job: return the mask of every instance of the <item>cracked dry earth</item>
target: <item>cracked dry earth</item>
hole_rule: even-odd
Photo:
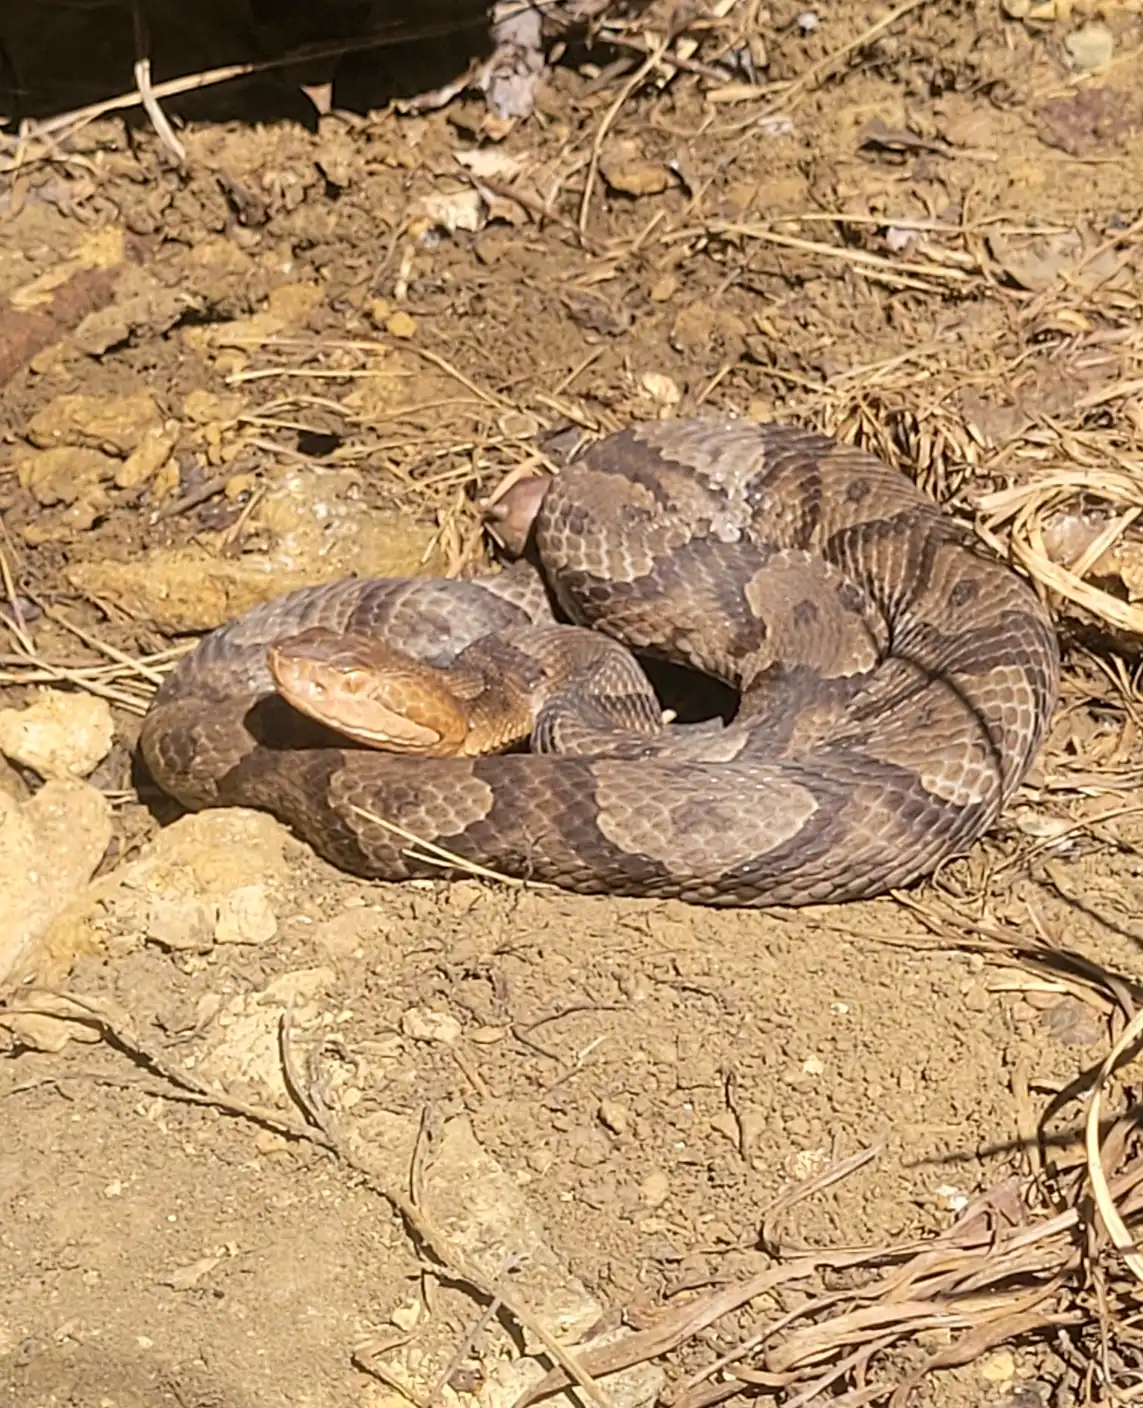
[[[460,1280],[433,1270],[378,1187],[411,1196],[448,1243],[560,1338],[651,1311],[662,1296],[763,1268],[762,1218],[783,1190],[868,1147],[875,1156],[783,1217],[782,1240],[811,1247],[890,1243],[939,1231],[971,1194],[1026,1166],[1036,1115],[1060,1091],[1058,1160],[1072,1159],[1082,1108],[1067,1089],[1106,1052],[1106,1024],[1064,987],[937,938],[933,915],[1037,933],[1125,975],[1139,971],[1141,756],[1132,701],[1072,642],[1061,709],[1040,766],[995,833],[911,896],[801,911],[713,913],[676,904],[579,898],[488,883],[368,885],[336,873],[266,817],[239,811],[178,818],[132,766],[140,711],[171,650],[265,595],[347,572],[451,571],[480,551],[475,499],[567,417],[593,428],[702,408],[776,418],[889,418],[932,489],[955,499],[974,477],[949,449],[948,424],[970,418],[983,448],[1004,442],[1019,409],[1064,422],[1116,372],[1063,357],[1082,310],[1018,333],[996,288],[940,281],[908,222],[948,227],[985,214],[1056,233],[1006,236],[1005,267],[1034,293],[1078,286],[1097,232],[1126,226],[1143,176],[1128,109],[1143,70],[1129,59],[1103,82],[1100,112],[1062,96],[1061,37],[985,6],[923,6],[786,122],[741,126],[749,111],[704,103],[693,79],[632,96],[610,129],[583,241],[573,236],[591,137],[618,90],[569,67],[543,80],[536,118],[490,140],[479,105],[462,100],[428,116],[330,114],[314,124],[189,123],[186,168],[174,171],[151,133],[101,121],[5,188],[0,206],[0,289],[17,315],[76,274],[103,271],[98,294],[4,363],[0,488],[8,594],[3,710],[5,864],[41,878],[11,904],[37,942],[4,958],[59,996],[0,1027],[0,1405],[72,1408],[386,1408],[404,1401],[385,1374],[446,1405],[505,1405],[538,1374],[534,1336],[510,1335]],[[1080,1402],[1054,1346],[1029,1341],[927,1379],[913,1401],[942,1407]],[[869,27],[877,7],[822,4],[816,38],[774,10],[774,61],[791,74]],[[885,279],[819,252],[839,207],[873,254],[911,267]],[[695,229],[782,217],[788,242],[720,243]],[[619,1408],[653,1402],[665,1370],[651,1363],[608,1387]],[[1114,270],[1109,320],[1127,322],[1143,276],[1137,259]],[[1020,399],[997,393],[995,349],[1021,358]],[[670,1370],[684,1373],[734,1341],[711,1329]],[[919,356],[939,345],[941,365],[965,372],[956,396]],[[1114,7],[1122,52],[1141,37],[1132,9]],[[337,1128],[338,1149],[289,1130]],[[552,194],[556,218],[538,222],[529,202]],[[21,720],[30,706],[43,714],[34,747]]]

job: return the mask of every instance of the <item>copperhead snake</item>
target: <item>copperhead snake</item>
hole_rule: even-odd
[[[381,818],[473,865],[583,893],[672,897],[709,905],[797,905],[868,897],[915,881],[986,833],[1025,776],[1041,743],[1057,696],[1059,660],[1054,627],[1032,589],[908,479],[869,454],[806,430],[734,419],[640,424],[603,438],[527,492],[528,553],[508,570],[472,579],[353,579],[304,589],[256,608],[206,636],[163,682],[142,725],[141,750],[157,783],[189,809],[237,804],[271,811],[338,868],[384,881],[461,873],[416,851]],[[382,713],[381,752],[287,703],[291,683],[304,694],[311,665],[324,669],[343,634],[368,654],[372,639],[464,681],[461,713],[474,728],[480,699],[510,685],[532,702],[523,735],[459,746],[436,717]],[[687,727],[667,721],[634,656],[672,662],[730,685],[740,697],[733,719]],[[353,664],[346,697],[372,703],[367,671]]]

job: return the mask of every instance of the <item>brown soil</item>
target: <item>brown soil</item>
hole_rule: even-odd
[[[339,875],[262,817],[178,820],[132,770],[131,749],[149,683],[132,665],[277,589],[345,571],[456,570],[480,551],[476,499],[564,423],[602,429],[636,417],[710,411],[809,421],[872,443],[966,515],[981,494],[1084,459],[1138,466],[1143,427],[1138,335],[1143,263],[1130,229],[1143,181],[1139,7],[1119,3],[1032,25],[981,5],[923,4],[846,56],[883,7],[830,0],[802,25],[802,5],[739,6],[691,58],[711,67],[749,10],[769,52],[761,80],[791,87],[712,103],[701,71],[636,86],[619,48],[548,75],[533,119],[505,128],[468,98],[426,115],[337,113],[304,121],[189,123],[180,170],[149,129],[102,120],[51,142],[0,147],[0,370],[0,502],[8,589],[5,705],[29,703],[37,680],[99,688],[112,704],[117,744],[91,779],[114,805],[114,837],[94,888],[55,929],[46,975],[101,1014],[65,1044],[16,1023],[0,1077],[0,1404],[334,1408],[400,1403],[385,1366],[426,1403],[440,1374],[499,1403],[487,1380],[515,1352],[509,1332],[414,1240],[381,1189],[411,1195],[440,1234],[535,1311],[555,1284],[637,1321],[669,1293],[747,1275],[771,1263],[759,1230],[778,1193],[871,1145],[876,1155],[783,1218],[782,1242],[822,1248],[895,1243],[939,1232],[971,1196],[1010,1175],[1074,1165],[1085,1075],[1107,1053],[1109,1012],[1075,984],[972,948],[985,935],[1073,950],[1126,979],[1139,971],[1143,753],[1133,675],[1091,617],[1060,613],[1068,651],[1064,700],[1040,769],[994,835],[911,896],[795,913],[710,912],[674,904],[582,899],[486,884],[370,886]],[[1090,1327],[1017,1340],[926,1379],[913,1401],[936,1405],[1081,1403]],[[1113,66],[1085,84],[1072,83],[1065,40],[1089,22],[1112,33]],[[734,1345],[732,1328],[706,1331],[668,1367],[679,1377]],[[949,1339],[939,1326],[877,1369],[888,1384]],[[496,1216],[532,1229],[528,1264],[507,1271]]]

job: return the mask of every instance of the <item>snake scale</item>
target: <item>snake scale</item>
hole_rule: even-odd
[[[1059,652],[1051,621],[1031,588],[909,480],[869,454],[803,429],[737,420],[697,419],[639,424],[600,439],[541,485],[529,505],[529,555],[505,571],[467,580],[353,579],[304,589],[258,607],[206,636],[163,682],[142,725],[141,750],[157,783],[189,809],[237,804],[270,811],[339,868],[388,881],[458,872],[422,857],[378,816],[474,865],[583,893],[669,897],[709,905],[796,905],[867,897],[916,881],[986,832],[1023,779],[1042,741],[1058,690]],[[612,696],[630,688],[604,670],[580,697],[573,677],[555,687],[546,727],[529,750],[472,757],[403,756],[356,746],[289,708],[265,663],[274,642],[314,627],[380,635],[432,665],[445,667],[472,648],[528,659],[530,632],[556,619],[636,656],[673,662],[732,686],[740,701],[731,721],[690,728],[658,721],[628,733]]]

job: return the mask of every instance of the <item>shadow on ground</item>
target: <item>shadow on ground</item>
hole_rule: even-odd
[[[491,54],[487,6],[480,0],[287,0],[202,0],[191,5],[180,0],[16,0],[0,9],[0,116],[11,121],[55,115],[133,90],[136,57],[147,54],[154,84],[230,65],[293,60],[287,65],[164,100],[166,111],[189,120],[300,121],[312,127],[317,113],[299,85],[334,83],[333,100],[340,109],[363,112],[438,88],[463,74],[472,61]],[[339,45],[367,45],[376,38],[380,43],[338,56],[320,57],[320,50]]]

